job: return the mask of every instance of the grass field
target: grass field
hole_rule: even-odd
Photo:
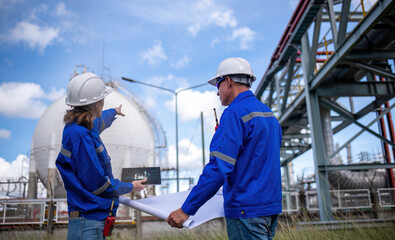
[[[395,239],[395,229],[394,225],[385,227],[381,227],[374,223],[365,225],[362,228],[352,224],[337,225],[337,229],[327,230],[323,230],[323,226],[315,226],[314,224],[310,224],[301,228],[296,225],[290,224],[284,221],[280,221],[278,227],[275,237],[276,240],[310,240],[308,239],[317,240],[333,239],[348,240],[364,240],[370,239],[391,240]],[[204,226],[196,230],[195,229],[191,230],[183,229],[175,231],[156,234],[148,236],[144,236],[144,239],[163,240],[180,240],[184,239],[189,240],[198,240],[202,239],[209,240],[213,239],[217,240],[228,239],[225,230],[218,225],[215,228],[205,227]],[[0,239],[20,239],[33,240],[37,239],[54,240],[59,240],[66,239],[67,229],[63,228],[64,229],[56,229],[53,235],[47,234],[45,230],[23,231],[16,229],[13,231],[0,231]],[[111,240],[136,239],[133,228],[123,228],[125,229],[114,231],[115,235],[106,239]]]
[[[329,230],[323,230],[320,228],[313,226],[306,227],[302,230],[298,230],[294,227],[289,225],[285,225],[280,222],[279,227],[274,239],[277,240],[324,240],[328,239],[339,240],[369,240],[373,239],[382,240],[395,240],[395,227],[372,227],[355,228],[349,229],[344,228]],[[228,239],[225,231],[217,232],[209,231],[211,232],[190,233],[186,232],[179,232],[151,238],[157,240],[179,240],[186,239],[191,240],[210,239],[217,240]],[[110,239],[131,239],[126,236],[121,235]]]
[[[391,240],[395,239],[395,227],[386,227],[384,228],[374,228],[352,229],[324,230],[317,230],[313,228],[309,230],[290,230],[280,231],[276,234],[274,239],[279,240],[315,240],[317,239],[322,240],[326,239],[347,240],[369,240],[373,239],[382,240]],[[170,235],[154,238],[153,239],[161,240],[182,239],[198,240],[199,239],[218,239],[216,240],[228,239],[225,233],[219,234],[207,233],[195,235],[195,234],[190,235],[184,234]],[[131,239],[124,236],[125,237],[111,238],[112,239]]]

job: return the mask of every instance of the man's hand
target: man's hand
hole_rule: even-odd
[[[138,192],[139,192],[145,188],[147,188],[145,187],[147,186],[142,184],[144,183],[148,180],[146,179],[139,181],[134,181],[132,182],[133,186],[133,191]]]
[[[125,114],[121,112],[123,111],[121,110],[122,108],[122,103],[120,106],[115,108],[117,116],[118,115],[125,116]]]
[[[185,221],[188,220],[189,216],[190,215],[186,214],[181,208],[176,210],[172,212],[171,212],[167,219],[167,222],[170,226],[178,228],[182,228],[184,226],[182,226]]]

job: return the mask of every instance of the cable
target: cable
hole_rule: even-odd
[[[192,141],[194,137],[196,130],[198,127],[200,122],[200,118],[199,117],[195,128],[192,134],[188,147],[185,153],[185,155],[187,155],[189,151],[189,149],[192,143]]]

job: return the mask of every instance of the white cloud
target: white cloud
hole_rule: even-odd
[[[18,179],[23,176],[27,177],[28,176],[29,166],[29,158],[25,155],[19,154],[15,160],[11,162],[6,161],[5,159],[0,157],[0,178],[5,178]]]
[[[22,42],[28,44],[31,49],[39,48],[40,53],[43,53],[44,49],[48,46],[52,44],[54,40],[58,37],[59,29],[52,28],[48,27],[41,27],[35,24],[24,21],[17,23],[15,27],[9,31],[9,41],[17,43]]]
[[[202,167],[202,149],[198,147],[188,139],[183,139],[179,141],[179,168],[182,169],[188,169],[192,170],[201,169]],[[168,154],[169,158],[169,167],[176,167],[176,149],[175,145],[170,145]]]
[[[171,67],[177,69],[179,69],[183,68],[190,62],[190,58],[186,55],[184,55],[183,58],[182,58],[176,62],[175,63],[171,63]]]
[[[75,14],[70,11],[66,9],[66,6],[64,2],[60,2],[56,7],[55,12],[58,16],[71,17],[75,16]]]
[[[235,17],[233,16],[233,12],[234,11],[230,10],[225,12],[224,13],[219,11],[213,12],[210,16],[211,20],[217,25],[224,28],[229,26],[230,27],[236,27],[237,25],[237,21]]]
[[[167,55],[166,55],[162,46],[161,41],[155,41],[152,47],[153,48],[150,48],[146,51],[142,53],[142,59],[148,62],[150,64],[148,65],[155,66],[159,65],[163,62],[161,61],[167,60]]]
[[[218,97],[215,91],[207,91],[203,92],[188,90],[179,94],[178,95],[178,111],[179,117],[181,121],[188,121],[196,119],[200,117],[200,113],[202,110],[205,116],[213,116],[213,108],[218,108],[216,109],[222,108]],[[169,110],[174,111],[175,105],[175,100],[173,96],[173,99],[169,101],[165,102],[165,105]],[[212,120],[215,118],[211,117],[209,118]],[[214,122],[213,120],[209,122]]]
[[[200,31],[201,27],[199,23],[196,23],[192,25],[187,28],[188,32],[194,37],[198,36],[197,35]]]
[[[154,76],[147,79],[147,82],[151,83],[155,85],[162,85],[162,83],[172,81],[174,78],[175,77],[171,74],[166,75],[168,76]]]
[[[146,79],[144,82],[155,85],[156,86],[161,86],[170,89],[177,89],[177,87],[183,87],[188,86],[188,83],[186,79],[181,77],[176,77],[171,74],[166,75],[168,76],[154,76]],[[142,94],[143,98],[139,100],[145,108],[150,109],[154,108],[157,104],[158,103],[163,104],[159,101],[157,101],[157,98],[165,94],[171,94],[169,92],[150,87],[147,87],[143,89],[144,93]],[[170,96],[174,96],[173,94]]]
[[[6,129],[0,128],[0,139],[6,139],[10,137],[11,135],[11,131],[10,131]]]
[[[218,38],[214,38],[211,43],[210,46],[211,48],[215,48],[213,47],[220,42]]]
[[[233,28],[237,26],[237,21],[233,14],[233,10],[222,11],[224,12],[218,11],[212,12],[210,11],[206,11],[205,9],[205,11],[195,18],[194,17],[194,22],[187,28],[188,32],[195,38],[202,29],[207,27],[212,24],[225,28],[226,27],[231,27]]]
[[[57,100],[59,98],[64,95],[65,95],[65,89],[62,88],[57,90],[55,87],[52,87],[51,90],[51,92],[45,95],[43,98],[47,99],[51,101]]]
[[[201,9],[205,9],[212,6],[213,2],[212,4],[212,0],[198,0],[196,4],[196,8]]]
[[[216,91],[209,91],[201,92],[190,90],[188,90],[179,94],[178,95],[178,105],[179,127],[182,128],[184,124],[190,124],[200,118],[201,112],[203,112],[204,134],[206,139],[212,139],[216,123],[214,115],[213,108],[215,108],[217,113],[218,121],[220,121],[221,116],[225,107],[221,106],[219,99],[220,98],[216,95]],[[201,166],[201,149],[197,150],[191,146],[188,154],[192,154],[196,158],[200,158],[200,160],[196,160],[198,165]],[[169,109],[174,112],[175,108],[175,102],[173,97],[173,100],[165,102],[165,106]],[[169,157],[170,161],[175,154],[171,154],[171,145],[169,148]],[[195,162],[191,156],[184,157],[190,162]],[[185,154],[185,150],[183,153],[180,149],[180,153]],[[208,158],[206,155],[206,162]],[[191,121],[188,123],[184,122]]]
[[[257,37],[257,33],[253,31],[248,27],[241,27],[234,30],[230,39],[231,40],[239,40],[240,46],[238,47],[242,50],[246,50],[250,49],[253,42]]]
[[[28,179],[29,163],[29,158],[25,155],[19,154],[15,160],[11,162],[6,161],[5,159],[0,157],[0,181],[4,182],[8,179],[16,181],[23,177]],[[22,197],[24,190],[22,185],[11,184],[9,189],[7,191],[6,185],[3,185],[3,187],[0,187],[0,197],[2,198],[9,197],[14,198],[18,197]],[[8,196],[6,195],[8,192]]]
[[[52,100],[56,99],[64,94],[65,90],[61,89],[57,90],[54,87],[49,94],[46,94],[41,87],[41,86],[35,83],[7,82],[0,84],[0,113],[12,117],[35,118],[39,118],[46,109],[47,107],[42,100]]]
[[[39,5],[33,8],[31,12],[29,17],[31,21],[32,20],[37,20],[40,19],[36,16],[39,14],[46,13],[48,9],[48,6],[44,4],[40,4],[42,5]]]
[[[40,54],[43,54],[45,49],[55,43],[61,43],[68,46],[71,43],[85,43],[88,35],[93,35],[91,30],[84,27],[77,22],[78,16],[71,11],[67,9],[65,2],[60,2],[52,7],[45,4],[38,5],[21,13],[25,17],[13,26],[9,26],[8,32],[0,35],[0,40],[4,42],[8,42],[12,44],[22,43],[27,45],[32,50],[38,50]]]
[[[209,0],[199,0],[192,3],[189,1],[174,1],[170,4],[164,0],[159,0],[154,2],[156,3],[146,5],[144,1],[138,2],[125,2],[122,8],[130,10],[127,12],[144,21],[166,26],[179,27],[185,27],[188,32],[194,37],[198,35],[203,30],[211,26],[211,25],[236,27],[237,23],[237,20],[232,11],[227,4],[222,4]]]

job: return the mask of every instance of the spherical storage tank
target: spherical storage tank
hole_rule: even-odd
[[[155,140],[154,133],[148,118],[145,113],[135,100],[129,98],[117,91],[115,91],[105,98],[104,110],[116,107],[122,104],[122,111],[126,116],[117,116],[111,127],[105,130],[101,135],[102,140],[111,158],[113,174],[115,178],[121,178],[122,168],[131,167],[147,167],[160,166],[155,161]],[[55,162],[61,147],[62,134],[64,125],[63,121],[63,117],[68,107],[65,103],[65,95],[52,104],[41,117],[35,129],[32,142],[31,151],[31,161],[35,161],[38,177],[47,187],[48,178],[50,178],[55,197],[60,198],[66,196],[62,181],[60,175],[56,169]]]

